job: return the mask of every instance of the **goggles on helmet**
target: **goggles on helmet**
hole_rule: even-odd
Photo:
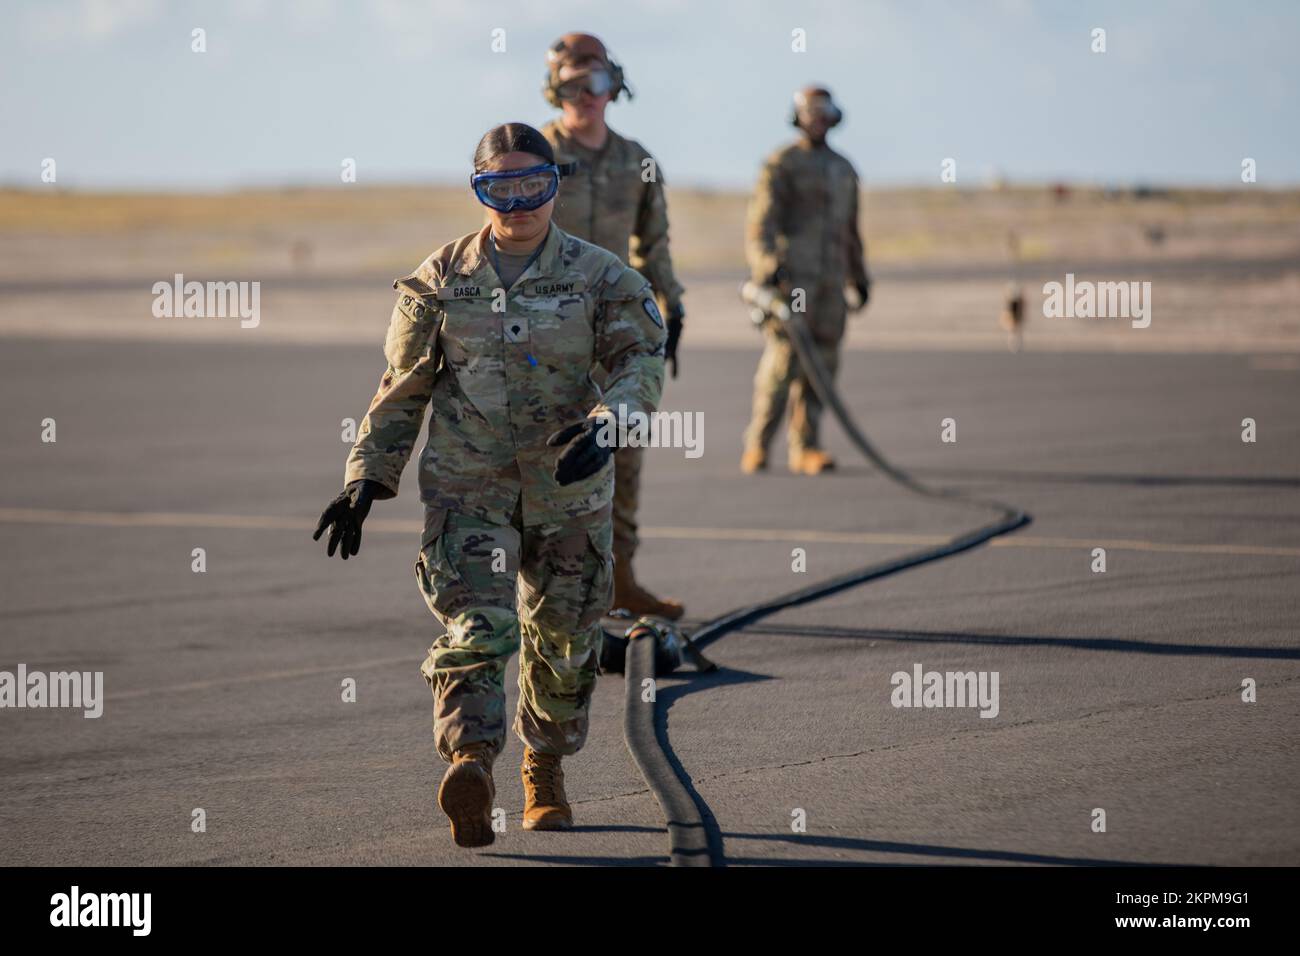
[[[842,114],[839,108],[829,96],[823,95],[816,95],[810,96],[796,95],[795,106],[797,114],[806,120],[821,119],[833,125],[841,120]]]
[[[610,92],[613,87],[613,82],[610,72],[604,69],[596,69],[583,76],[561,82],[555,88],[556,95],[562,100],[576,100],[584,90],[594,96],[599,96]]]
[[[553,199],[557,193],[561,171],[556,164],[544,164],[519,170],[480,172],[471,176],[471,185],[478,199],[482,204],[499,212],[508,213],[519,209],[531,211],[540,207]]]

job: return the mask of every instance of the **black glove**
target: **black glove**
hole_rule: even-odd
[[[858,309],[864,308],[868,303],[870,299],[871,281],[870,277],[865,277],[854,284],[859,300]]]
[[[374,500],[393,496],[386,487],[379,483],[366,479],[361,479],[352,482],[332,501],[322,514],[312,540],[319,540],[326,529],[330,529],[326,555],[333,556],[337,548],[343,560],[358,553],[361,539],[361,528]]]
[[[671,363],[671,373],[673,380],[678,376],[677,350],[682,330],[684,315],[684,309],[680,304],[672,306],[667,318],[667,341],[665,347],[665,363]]]
[[[560,429],[549,436],[546,444],[551,447],[565,446],[557,458],[554,477],[562,487],[591,476],[604,467],[615,449],[617,441],[617,427],[611,423],[606,429],[607,419],[589,417]],[[605,437],[609,444],[601,444],[600,437]],[[602,428],[607,432],[607,436],[602,436]]]

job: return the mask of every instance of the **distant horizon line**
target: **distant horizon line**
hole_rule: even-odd
[[[318,180],[233,182],[215,185],[108,183],[99,185],[24,183],[0,179],[0,192],[34,194],[41,193],[95,195],[121,194],[136,195],[213,195],[258,192],[281,192],[362,189],[462,189],[468,194],[468,186],[458,179],[378,179],[372,182],[340,183],[324,178]],[[1147,180],[1101,181],[1089,179],[1037,178],[992,180],[985,178],[976,183],[948,184],[899,179],[864,180],[862,188],[864,192],[917,191],[937,192],[952,191],[965,193],[980,192],[1049,190],[1060,187],[1079,191],[1133,193],[1137,191],[1226,193],[1231,192],[1284,192],[1300,190],[1300,180],[1276,183],[1226,183],[1203,180]],[[750,193],[753,187],[731,184],[678,180],[668,187],[669,191],[720,193]]]

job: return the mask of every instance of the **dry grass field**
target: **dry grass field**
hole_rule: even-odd
[[[850,324],[849,347],[1003,348],[997,317],[1008,280],[1022,281],[1028,302],[1027,347],[1154,350],[1300,351],[1300,191],[1271,191],[1244,186],[1226,191],[1159,190],[1113,193],[1091,188],[871,189],[863,196],[862,229],[877,282],[874,304]],[[348,187],[163,194],[0,191],[0,335],[113,338],[223,337],[237,333],[322,341],[378,340],[387,318],[390,279],[407,272],[437,245],[481,225],[480,210],[466,190],[454,186]],[[696,345],[748,342],[753,334],[733,292],[744,271],[745,194],[677,188],[670,192],[674,258],[688,291],[691,338]],[[1149,329],[1132,330],[1122,321],[1042,318],[1041,285],[1070,272],[1099,281],[1152,280],[1154,321]],[[263,321],[255,331],[219,320],[158,320],[150,314],[151,285],[180,272],[189,280],[261,280]]]

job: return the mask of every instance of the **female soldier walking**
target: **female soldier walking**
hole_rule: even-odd
[[[504,672],[509,655],[520,648],[519,702],[513,728],[524,744],[525,829],[563,829],[573,824],[559,760],[582,748],[602,637],[598,619],[610,605],[613,469],[608,465],[618,439],[615,411],[651,413],[662,391],[666,334],[649,283],[611,253],[567,234],[550,221],[562,172],[546,139],[534,128],[513,122],[490,130],[477,146],[471,183],[490,220],[483,229],[439,248],[410,276],[394,283],[399,293],[384,347],[388,365],[347,462],[344,490],[323,513],[315,538],[329,529],[328,554],[356,555],[370,502],[394,497],[428,404],[432,410],[418,474],[426,521],[415,571],[422,594],[447,633],[436,638],[421,669],[433,692],[436,750],[450,764],[437,793],[457,844],[470,847],[491,844],[492,764],[505,742]],[[603,395],[587,373],[596,361],[609,371]]]

